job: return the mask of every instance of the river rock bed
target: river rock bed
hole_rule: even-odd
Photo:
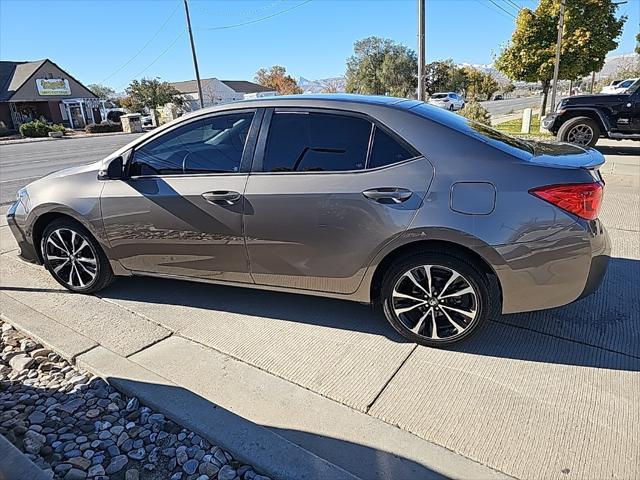
[[[238,462],[227,452],[140,403],[136,397],[129,397],[117,391],[100,378],[79,370],[55,353],[23,335],[8,324],[0,321],[0,432],[52,478],[66,480],[102,479],[129,480],[151,479],[184,480],[269,480],[268,477],[257,474],[252,467]]]

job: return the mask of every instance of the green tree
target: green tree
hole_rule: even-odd
[[[173,103],[178,106],[183,106],[184,99],[176,88],[167,82],[161,82],[158,78],[150,79],[144,78],[140,80],[133,80],[126,90],[127,96],[121,100],[121,104],[126,108],[132,111],[140,111],[145,108],[150,109],[155,109],[169,103]]]
[[[417,89],[417,58],[415,52],[407,47],[396,43],[391,40],[377,37],[370,37],[354,42],[354,54],[347,60],[346,81],[346,92],[351,93],[386,95],[402,97],[414,97]]]
[[[465,79],[464,92],[466,97],[470,99],[480,98],[481,99],[490,100],[493,95],[499,88],[499,84],[491,75],[473,67],[467,66],[462,69]]]
[[[302,89],[298,85],[294,78],[286,74],[286,68],[281,66],[275,65],[268,70],[263,68],[259,69],[256,73],[255,79],[259,84],[275,90],[281,95],[285,95],[298,94],[302,93]]]
[[[431,62],[425,65],[425,91],[430,95],[437,92],[454,91],[464,91],[466,87],[466,78],[463,69],[454,64],[453,59],[449,59]]]
[[[620,36],[626,17],[616,18],[617,5],[611,0],[566,0],[565,17],[559,75],[559,79],[572,79],[587,75],[602,68],[606,54],[618,46],[616,39]],[[516,21],[516,27],[509,42],[496,59],[496,67],[511,79],[533,82],[538,81],[542,82],[543,94],[541,114],[545,113],[549,88],[553,75],[557,37],[557,26],[559,15],[560,0],[541,0],[535,11],[525,8],[521,9]]]
[[[108,86],[100,84],[89,84],[87,87],[90,91],[94,93],[98,98],[106,100],[111,100],[111,101],[115,100],[116,93],[114,89]]]

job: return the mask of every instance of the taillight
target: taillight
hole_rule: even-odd
[[[601,205],[603,196],[603,187],[601,183],[595,182],[590,183],[553,185],[535,188],[528,191],[532,194],[568,212],[588,220],[592,220],[597,219]]]

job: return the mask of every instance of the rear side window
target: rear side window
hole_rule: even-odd
[[[134,152],[134,157],[130,169],[130,176],[221,173],[233,173],[239,171],[244,148],[254,114],[253,112],[248,112],[214,116],[193,122],[171,131],[153,140]]]
[[[396,163],[418,156],[419,154],[402,145],[382,129],[376,127],[374,133],[374,138],[369,161],[369,168],[374,168],[388,165]]]
[[[263,172],[320,171],[336,171],[359,170],[365,168],[372,125],[369,121],[357,117],[311,112],[275,112],[271,120],[263,164]]]

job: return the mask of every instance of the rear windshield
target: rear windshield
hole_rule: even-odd
[[[410,110],[421,116],[472,136],[477,137],[486,142],[497,147],[503,146],[534,154],[534,149],[530,143],[505,134],[489,126],[465,118],[458,114],[454,114],[450,112],[422,103]]]

